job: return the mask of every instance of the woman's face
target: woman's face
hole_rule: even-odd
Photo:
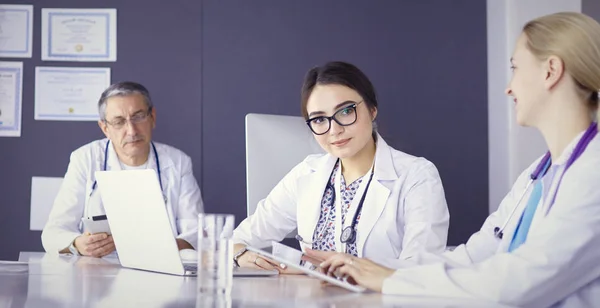
[[[516,115],[516,120],[519,125],[528,126],[534,126],[539,120],[538,118],[543,110],[543,103],[547,98],[548,93],[546,89],[545,83],[547,71],[544,69],[542,61],[539,61],[529,50],[526,46],[527,38],[523,33],[518,40],[511,60],[512,78],[506,90],[506,94],[513,97]]]
[[[342,85],[316,85],[313,89],[308,99],[306,107],[308,116],[312,130],[317,141],[323,149],[335,157],[344,158],[352,157],[365,147],[372,139],[373,125],[372,123],[375,118],[377,110],[371,110],[362,97],[354,90]],[[332,116],[341,123],[325,118]]]

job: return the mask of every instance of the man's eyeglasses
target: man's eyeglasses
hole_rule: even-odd
[[[355,123],[357,119],[357,114],[356,109],[359,104],[364,101],[361,101],[357,103],[350,101],[347,102],[351,104],[337,111],[330,117],[324,116],[318,116],[308,119],[306,122],[314,134],[318,135],[322,135],[326,133],[330,130],[332,120],[341,126],[347,126],[351,125]]]
[[[143,112],[141,111],[135,114],[129,118],[129,122],[130,122],[132,126],[146,121],[150,115],[152,109],[148,109],[147,111]],[[116,129],[119,130],[126,126],[128,120],[126,118],[120,117],[116,117],[118,118],[111,120],[113,121],[109,121],[105,119],[104,122]]]

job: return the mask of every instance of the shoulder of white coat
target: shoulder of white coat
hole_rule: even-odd
[[[327,160],[329,156],[328,154],[318,153],[320,154],[309,154],[301,163],[307,164],[309,166],[317,167],[322,164],[324,164]]]
[[[432,175],[439,177],[437,168],[434,163],[427,159],[426,158],[413,155],[400,151],[391,147],[389,147],[392,160],[396,173],[399,177],[403,175],[416,174],[420,174],[424,171],[431,173],[431,172],[435,173]]]
[[[568,181],[572,179],[582,185],[590,184],[595,190],[600,182],[600,172],[598,172],[598,168],[600,165],[600,137],[597,135],[589,144],[585,150],[581,155],[571,166],[562,179]]]
[[[306,158],[291,169],[290,173],[294,173],[299,176],[311,173],[322,168],[326,165],[331,156],[328,154],[319,153],[321,154],[309,154]]]
[[[104,155],[105,147],[109,139],[105,138],[103,139],[95,140],[84,145],[78,148],[72,152],[71,157],[90,160],[94,157],[98,155]]]
[[[425,166],[430,166],[434,164],[427,159],[423,157],[412,155],[390,147],[390,151],[395,167],[399,170],[404,170],[424,167]]]
[[[156,147],[156,150],[162,165],[163,164],[167,165],[167,163],[171,164],[175,166],[181,166],[185,163],[192,163],[191,157],[181,150],[172,146],[158,142],[153,142]]]
[[[385,139],[379,134],[377,136],[377,145],[375,166],[378,172],[383,172],[385,177],[390,178],[396,178],[406,176],[410,171],[417,170],[428,167],[436,168],[431,162],[424,158],[415,156],[396,149],[387,143]],[[391,168],[394,169],[392,174]]]
[[[580,165],[597,164],[600,160],[600,134],[597,134],[591,141],[580,157],[573,165],[574,167],[577,162],[581,162]]]
[[[598,172],[598,166],[600,166],[600,137],[595,137],[582,154],[571,166],[564,174],[559,189],[556,194],[555,204],[551,212],[558,213],[562,211],[568,212],[571,215],[585,215],[585,218],[581,218],[581,223],[590,223],[597,227],[600,216],[600,189],[598,189],[598,183],[600,183],[600,172]]]

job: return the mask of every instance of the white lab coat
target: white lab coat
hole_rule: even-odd
[[[449,222],[449,215],[441,180],[437,170],[433,164],[425,159],[412,156],[396,150],[387,145],[379,135],[376,150],[374,175],[364,202],[360,220],[357,225],[357,237],[356,241],[358,256],[372,258],[386,264],[397,259],[409,259],[418,252],[425,251],[441,253],[445,249]],[[321,200],[337,158],[327,154],[318,154],[309,156],[289,172],[276,186],[265,199],[259,202],[255,213],[244,220],[234,231],[234,243],[242,243],[256,247],[270,246],[272,240],[279,241],[296,228],[300,236],[306,241],[312,242],[313,234],[321,213]],[[340,235],[336,232],[335,238],[338,242]]]
[[[105,215],[97,186],[92,194],[92,187],[95,180],[94,172],[103,170],[105,150],[108,139],[103,139],[89,143],[72,152],[69,165],[62,184],[54,203],[47,222],[42,233],[42,243],[46,252],[56,253],[68,247],[82,232],[81,218],[85,216]],[[197,219],[198,211],[203,211],[203,204],[199,187],[193,175],[191,159],[183,152],[173,147],[160,143],[154,142],[158,154],[163,190],[167,198],[167,210],[174,236],[185,240],[195,247],[197,243]],[[108,153],[107,170],[121,170],[121,165],[113,146],[109,145]],[[147,168],[156,170],[156,160],[152,148],[149,155]],[[132,225],[136,219],[132,217]]]
[[[600,137],[595,137],[581,156],[565,173],[554,203],[547,213],[549,200],[546,191],[555,192],[556,182],[575,146],[583,134],[580,134],[554,163],[558,165],[554,181],[542,181],[544,193],[537,208],[525,243],[511,253],[507,252],[520,217],[526,207],[531,187],[504,233],[503,240],[498,240],[494,235],[494,227],[502,225],[517,202],[540,158],[522,173],[497,210],[486,219],[480,231],[471,236],[467,243],[441,255],[421,254],[396,271],[394,275],[384,281],[383,293],[388,294],[487,299],[496,302],[523,307],[599,307],[600,298]]]

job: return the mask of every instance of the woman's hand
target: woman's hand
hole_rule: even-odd
[[[284,264],[250,251],[247,251],[238,258],[238,263],[240,267],[260,269],[271,270],[277,270],[281,274],[302,274],[302,272],[298,270],[292,269],[288,267]],[[242,248],[236,247],[240,249]]]
[[[367,259],[359,258],[346,254],[337,253],[320,264],[321,270],[325,272],[329,275],[333,275],[338,277],[343,276],[349,277],[348,281],[374,291],[381,292],[383,285],[383,281],[394,273],[394,270],[380,265]]]
[[[309,262],[318,267],[321,263],[330,258],[340,253],[333,251],[325,251],[315,250],[308,248],[306,248],[304,253],[302,257],[302,260]]]
[[[238,263],[240,267],[252,268],[270,270],[281,270],[281,269],[278,263],[263,256],[261,256],[255,253],[250,251],[246,251],[245,253],[238,258]]]

